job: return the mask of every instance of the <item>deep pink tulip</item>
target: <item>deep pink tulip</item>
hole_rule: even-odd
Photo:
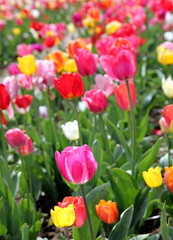
[[[22,72],[20,70],[18,67],[18,64],[16,63],[12,63],[8,66],[8,70],[11,75],[16,75]]]
[[[125,49],[121,49],[114,55],[102,55],[100,58],[100,64],[103,69],[108,75],[109,76],[115,80],[126,80],[132,77],[136,74],[136,61],[134,53],[132,51]]]
[[[83,184],[91,180],[97,169],[98,164],[97,163],[92,152],[92,151],[88,145],[84,145],[80,147],[66,147],[60,154],[57,150],[55,153],[55,158],[60,172],[65,179],[69,182],[73,184]]]
[[[24,156],[26,156],[30,154],[34,151],[34,146],[32,140],[28,135],[24,134],[26,138],[26,142],[25,143],[20,149],[20,153]]]
[[[79,73],[83,76],[89,76],[95,74],[97,70],[98,59],[98,55],[97,54],[93,54],[88,51],[90,50],[80,48],[78,49],[77,49],[75,54],[74,56]]]
[[[128,110],[126,111],[130,110],[130,103],[128,95],[127,87],[125,82],[122,82],[119,86],[118,83],[115,87],[114,93],[117,101],[118,106],[123,110]],[[136,89],[134,83],[130,82],[129,82],[130,90],[132,101],[133,106],[136,106]]]
[[[100,113],[104,112],[107,107],[108,103],[106,96],[102,90],[92,89],[92,90],[85,92],[84,97],[83,96],[82,101],[84,101],[89,109],[91,111],[95,113]]]
[[[6,133],[6,139],[8,144],[13,148],[19,148],[25,145],[26,143],[26,139],[27,141],[26,135],[23,133],[25,132],[17,128],[15,128],[8,130]]]

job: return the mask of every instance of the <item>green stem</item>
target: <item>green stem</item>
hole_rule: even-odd
[[[167,133],[166,135],[167,145],[168,151],[167,149],[168,153],[168,167],[172,166],[171,165],[171,160],[170,151],[171,147],[169,137]]]
[[[63,228],[65,229],[66,235],[67,240],[70,240],[69,231],[68,233],[68,228],[67,227]]]
[[[6,146],[4,135],[4,131],[2,123],[2,112],[0,109],[0,124],[1,134],[2,148],[3,152],[3,156],[5,160],[7,159],[7,155]]]
[[[130,90],[129,81],[125,81],[126,83],[128,94],[128,96],[130,104],[130,123],[131,127],[130,125],[131,131],[131,141],[132,157],[131,164],[132,172],[132,176],[136,177],[135,176],[135,159],[136,143],[136,127],[135,118],[134,109],[132,101],[131,91]]]
[[[105,127],[105,124],[104,123],[102,114],[99,114],[100,126],[101,124],[101,130],[103,134],[106,148],[107,153],[108,153],[110,158],[112,159],[112,155],[110,150],[109,145],[107,134]]]
[[[77,101],[74,101],[74,105],[73,103],[74,107],[74,109],[76,117],[78,123],[79,131],[79,141],[80,145],[83,145],[83,141],[81,128],[79,116],[77,108]]]
[[[86,198],[84,189],[84,185],[80,185],[81,187],[82,196],[83,198],[86,210],[87,217],[88,221],[89,227],[90,232],[91,240],[95,240],[94,237],[94,233],[91,220],[88,207]]]

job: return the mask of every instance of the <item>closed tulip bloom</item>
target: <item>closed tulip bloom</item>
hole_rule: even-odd
[[[83,76],[89,76],[95,74],[97,70],[98,60],[98,56],[97,54],[93,54],[88,51],[90,50],[84,49],[78,49],[76,52],[76,54],[74,56],[77,66],[79,73]]]
[[[14,76],[9,76],[3,79],[3,84],[5,85],[8,92],[10,96],[11,101],[12,100],[16,98],[15,97],[18,95],[19,89],[18,85],[17,80]]]
[[[103,69],[106,73],[106,74],[115,80],[126,80],[133,77],[136,73],[136,59],[134,54],[131,50],[125,49],[120,49],[119,51],[118,49],[115,55],[102,55],[100,58],[100,64]]]
[[[106,97],[103,91],[102,90],[92,89],[92,90],[85,92],[84,97],[83,96],[82,101],[84,101],[91,112],[92,111],[94,113],[101,113],[105,111],[108,105],[108,102]]]
[[[170,75],[167,79],[163,78],[162,79],[162,88],[165,95],[170,98],[173,98],[173,81]]]
[[[34,56],[30,54],[31,55],[27,55],[23,57],[18,57],[18,64],[19,62],[18,66],[21,72],[27,75],[31,75],[35,73],[36,71],[36,64]]]
[[[23,131],[17,128],[13,128],[15,129],[11,129],[6,132],[6,139],[8,144],[13,148],[19,148],[25,145],[26,143],[27,138]]]
[[[98,165],[90,148],[88,145],[84,145],[80,147],[66,147],[60,154],[57,150],[55,153],[56,162],[60,172],[65,179],[69,182],[73,184],[84,184],[90,180],[91,180],[97,169]]]
[[[171,168],[165,168],[164,181],[168,189],[172,194],[173,192],[173,167],[169,167]]]
[[[62,129],[64,134],[67,139],[72,141],[75,140],[79,139],[79,128],[78,123],[75,119],[73,122],[68,122],[62,125],[61,126]]]
[[[7,109],[10,103],[10,96],[4,84],[0,83],[0,110],[2,110]]]
[[[169,104],[171,105],[167,105],[163,108],[162,113],[162,115],[165,119],[168,125],[170,125],[173,119],[173,104]]]
[[[75,214],[74,205],[72,204],[70,204],[66,207],[62,208],[58,206],[55,206],[53,211],[52,208],[50,212],[52,221],[56,227],[60,227],[59,228],[72,226],[75,221]]]
[[[62,71],[65,65],[65,63],[67,59],[67,54],[59,50],[58,50],[54,52],[53,52],[48,55],[47,54],[46,60],[53,60],[54,64],[55,64],[56,72],[58,73]]]
[[[37,73],[40,77],[44,77],[43,78],[48,80],[50,79],[54,79],[56,76],[56,70],[55,65],[53,61],[54,60],[38,60],[36,61],[37,67]]]
[[[79,97],[83,95],[84,91],[84,84],[80,75],[81,74],[75,73],[63,73],[60,77],[54,80],[54,84],[55,88],[56,88],[63,98],[67,99],[71,99]]]
[[[26,140],[25,144],[20,148],[20,153],[24,156],[26,156],[30,154],[34,151],[34,146],[32,140],[29,136],[25,134]]]
[[[29,107],[33,99],[33,96],[31,95],[18,95],[16,98],[14,103],[20,108],[25,108]]]
[[[80,227],[85,223],[86,217],[86,212],[83,198],[81,196],[77,196],[75,197],[71,196],[69,197],[65,197],[62,202],[58,202],[58,206],[62,208],[66,207],[70,204],[73,204],[74,205],[75,215],[75,221],[72,226],[75,227]]]
[[[157,166],[157,167],[153,169],[154,168],[149,168],[148,171],[145,171],[141,174],[143,174],[143,177],[145,182],[150,188],[154,188],[158,187],[162,185],[162,179],[161,170],[159,166]]]
[[[98,204],[97,206],[96,204],[96,212],[98,216],[104,223],[111,224],[117,221],[119,215],[117,206],[116,202],[114,202],[110,201],[110,200],[106,202],[105,200],[101,200]]]
[[[114,91],[115,97],[117,101],[118,106],[123,110],[129,111],[130,109],[130,102],[129,100],[127,87],[125,82],[123,82],[119,85],[117,84]],[[136,90],[135,86],[133,82],[129,82],[130,90],[132,101],[133,106],[136,106]]]
[[[159,121],[160,127],[162,131],[162,132],[167,134],[171,132],[173,132],[173,122],[172,124],[168,124],[163,116]]]
[[[161,64],[166,65],[173,64],[173,42],[172,42],[167,41],[163,43],[158,46],[157,49],[158,60]]]
[[[88,48],[87,45],[83,39],[77,39],[73,41],[69,41],[68,43],[67,50],[70,56],[70,57],[74,58],[74,56],[76,53],[77,49],[81,48],[86,49]]]

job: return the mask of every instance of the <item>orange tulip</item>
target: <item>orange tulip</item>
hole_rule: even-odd
[[[87,49],[88,49],[87,45],[84,40],[80,39],[76,39],[78,40],[70,41],[69,41],[67,50],[70,56],[70,57],[74,58],[75,53],[76,55],[76,50],[80,48]]]
[[[110,201],[110,200],[106,202],[105,200],[101,200],[97,206],[96,204],[96,211],[99,218],[104,222],[108,224],[111,224],[117,221],[119,214],[118,215],[118,210],[116,202],[114,202]]]
[[[165,167],[164,171],[165,171],[164,177],[164,181],[168,189],[172,194],[173,192],[173,166],[169,167]]]
[[[59,50],[58,50],[54,52],[49,54],[48,56],[47,54],[46,60],[53,60],[54,64],[55,62],[56,72],[58,73],[62,71],[64,67],[65,63],[67,59],[67,57],[66,53],[63,52]]]

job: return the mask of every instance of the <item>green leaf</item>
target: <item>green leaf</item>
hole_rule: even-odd
[[[26,223],[21,227],[20,232],[21,230],[22,240],[29,240],[29,227]]]
[[[120,143],[123,147],[125,151],[126,157],[127,158],[130,163],[131,161],[131,151],[127,143],[126,138],[125,140],[123,133],[122,135],[122,131],[119,130],[112,122],[107,119],[105,119],[108,123],[113,129],[116,135],[116,136],[118,143]]]
[[[27,130],[28,135],[30,136],[35,143],[39,146],[41,146],[42,142],[41,136],[39,136],[39,135],[35,128],[31,127],[30,126]]]
[[[119,211],[123,211],[127,208],[135,203],[135,199],[137,195],[139,192],[139,190],[133,178],[127,173],[120,169],[116,168],[108,168],[107,170],[111,185],[113,190],[114,196],[114,198],[117,203],[118,207],[121,210]]]
[[[102,174],[103,170],[102,172],[102,163],[103,157],[101,145],[99,141],[99,140],[96,139],[93,143],[91,147],[92,149],[92,151],[96,160],[98,164],[98,168],[96,174],[94,176],[95,183],[97,183],[98,180]]]
[[[120,221],[116,224],[115,225],[112,230],[108,238],[108,240],[126,240],[128,235],[128,233],[132,218],[133,214],[133,206],[131,206],[123,212],[120,217]]]
[[[4,236],[7,232],[7,227],[3,225],[0,223],[0,236]]]
[[[148,128],[148,120],[149,122],[148,110],[146,114],[144,117],[143,117],[140,123],[140,124],[137,136],[138,142],[141,142],[145,136]]]
[[[98,217],[95,210],[95,206],[99,203],[101,199],[107,200],[112,199],[112,195],[110,190],[110,185],[111,184],[107,183],[93,189],[87,196],[87,201],[91,219],[92,220],[92,224],[94,228],[94,232],[95,238],[101,221]],[[73,239],[76,240],[83,240],[85,235],[85,239],[90,239],[90,234],[88,225],[88,221],[86,221],[84,225],[80,228],[73,228]]]
[[[131,238],[128,240],[146,240],[147,238],[147,236],[148,238],[150,234],[141,234],[143,235],[139,235]]]
[[[161,232],[163,239],[164,240],[170,240],[169,231],[169,227],[170,229],[168,222],[167,224],[166,209],[166,204],[164,203],[162,208],[161,219]]]
[[[10,183],[11,187],[11,190],[14,197],[16,196],[19,186],[19,182],[21,174],[21,172],[15,173],[17,172],[13,172],[11,175],[11,185]]]
[[[159,138],[153,146],[145,153],[144,154],[142,157],[142,158],[139,162],[138,168],[137,168],[138,170],[139,178],[143,177],[142,176],[142,172],[149,169],[156,159],[157,155],[163,140],[163,138]]]

